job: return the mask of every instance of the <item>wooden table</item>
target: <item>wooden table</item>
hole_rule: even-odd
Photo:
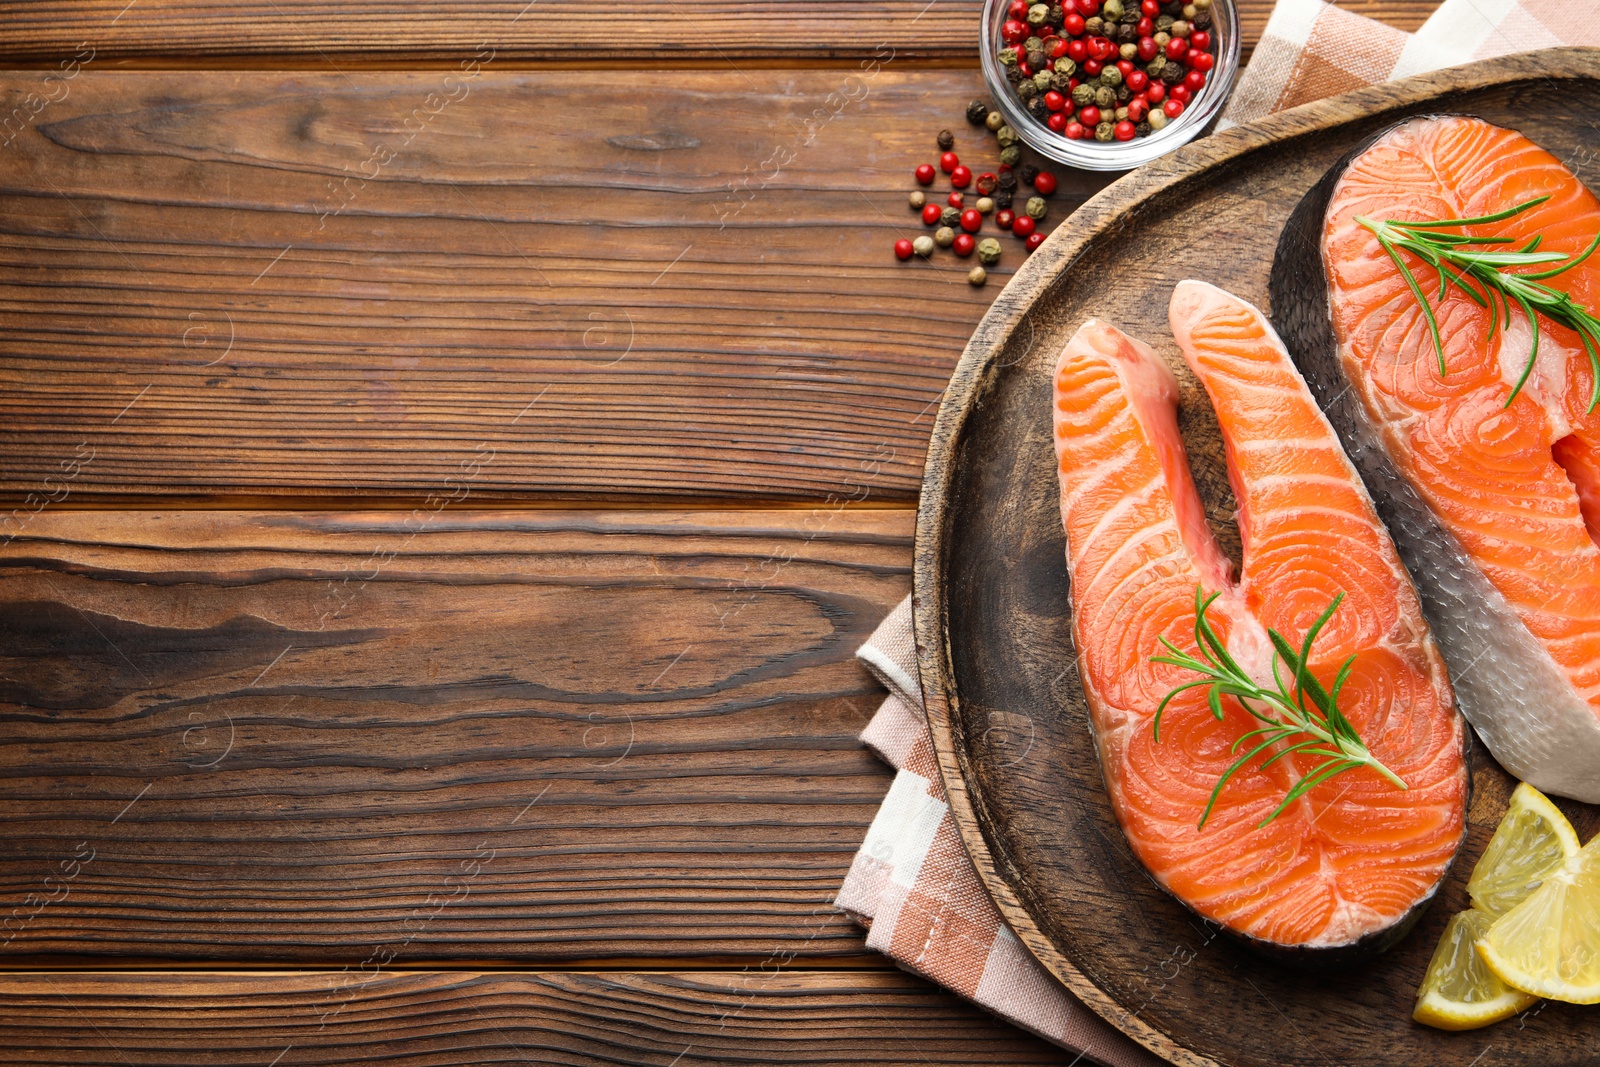
[[[855,738],[882,695],[851,653],[908,588],[913,507],[934,405],[968,334],[1019,258],[1014,247],[983,291],[948,268],[894,262],[888,246],[913,226],[903,198],[941,126],[978,145],[960,115],[981,86],[974,52],[977,0],[792,0],[776,6],[677,0],[609,10],[565,0],[487,0],[429,8],[364,1],[0,3],[0,397],[0,917],[0,1060],[21,1063],[866,1063],[1059,1063],[1057,1050],[888,965],[829,904],[891,778]],[[1345,6],[1414,29],[1434,0],[1370,0]],[[1059,214],[1098,187],[1079,176],[1055,198]],[[1254,41],[1271,4],[1248,0],[1245,25]]]

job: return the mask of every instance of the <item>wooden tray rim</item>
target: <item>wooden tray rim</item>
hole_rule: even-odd
[[[1128,1010],[1086,976],[1046,937],[993,861],[974,799],[966,788],[967,752],[956,743],[949,711],[956,698],[951,674],[942,565],[945,548],[945,520],[954,456],[969,417],[993,382],[993,362],[1034,304],[1094,240],[1119,224],[1123,214],[1191,179],[1232,164],[1261,149],[1322,132],[1354,120],[1374,118],[1447,93],[1468,92],[1534,80],[1600,78],[1600,47],[1562,47],[1497,57],[1353,91],[1277,113],[1255,123],[1234,127],[1193,143],[1117,180],[1085,203],[1034,252],[993,303],[964,349],[939,407],[929,446],[916,521],[913,578],[914,633],[925,707],[938,764],[955,827],[985,887],[1010,928],[1040,963],[1103,1019],[1157,1055],[1181,1067],[1226,1067],[1216,1060],[1191,1051]]]

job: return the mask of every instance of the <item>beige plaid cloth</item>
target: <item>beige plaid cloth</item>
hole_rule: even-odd
[[[1004,924],[962,846],[949,813],[924,719],[908,597],[882,624],[857,654],[891,691],[861,738],[899,772],[836,898],[836,905],[868,928],[867,944],[907,969],[934,980],[1021,1027],[1078,1053],[1074,1063],[1086,1058],[1116,1067],[1145,1067],[1163,1062],[1111,1027],[1054,980]],[[1497,55],[1567,44],[1600,46],[1600,0],[1446,0],[1416,34],[1408,34],[1317,0],[1280,0],[1223,116],[1222,125],[1243,124],[1273,112],[1362,86]]]

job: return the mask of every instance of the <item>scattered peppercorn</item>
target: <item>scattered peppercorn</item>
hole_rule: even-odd
[[[950,173],[950,178],[952,185],[959,189],[965,189],[971,182],[972,178],[971,171],[965,166],[957,165]]]
[[[940,157],[939,164],[940,168],[944,173],[949,174],[953,172],[959,164],[959,158],[953,151],[945,151]]]
[[[989,108],[982,100],[974,99],[966,107],[966,118],[969,123],[975,126],[984,124],[989,113]]]
[[[975,240],[970,233],[959,233],[954,236],[952,250],[958,256],[964,258],[971,255],[975,247]]]
[[[924,164],[917,167],[915,173],[915,177],[918,183],[925,186],[929,185],[933,182],[935,175],[935,171],[932,165],[928,164]]]
[[[1027,216],[1036,221],[1041,220],[1048,214],[1048,205],[1042,197],[1035,196],[1029,198],[1024,209]]]
[[[909,203],[912,210],[920,212],[926,203],[926,195],[919,190],[910,193],[909,198]]]
[[[1010,228],[1011,232],[1019,238],[1025,239],[1036,231],[1036,221],[1028,215],[1020,215],[1015,217]]]
[[[975,287],[981,287],[986,284],[987,278],[987,273],[982,266],[976,266],[968,273],[968,280],[971,285]]]
[[[947,197],[947,204],[950,206],[960,208],[964,206],[964,197],[962,193],[958,191],[952,191]]]
[[[1024,241],[1026,252],[1031,253],[1037,249],[1045,240],[1045,235],[1041,233],[1035,232]]]
[[[939,148],[946,151],[950,150],[954,144],[954,135],[950,130],[944,129],[939,132],[936,139]]]
[[[918,255],[926,258],[932,255],[935,248],[935,243],[933,238],[925,234],[917,237],[912,243],[914,252]]]
[[[1005,190],[999,190],[994,197],[994,202],[997,209],[1007,210],[1013,206],[1014,201],[1012,192]]]
[[[960,227],[969,233],[974,233],[981,229],[982,223],[982,214],[974,208],[963,211],[960,217]]]
[[[995,204],[993,199],[988,197],[980,197],[976,202],[974,206],[979,213],[983,215],[991,214],[995,209]]]
[[[934,226],[940,223],[942,216],[942,210],[939,205],[930,203],[924,206],[922,210],[922,219],[925,225]]]
[[[1014,165],[1021,157],[1020,149],[1017,145],[1013,144],[1002,148],[1000,154],[1000,158],[1003,165]]]
[[[956,235],[954,230],[948,226],[942,226],[934,233],[934,241],[938,246],[947,248],[951,246]]]
[[[909,260],[913,254],[913,246],[912,241],[905,239],[896,240],[894,247],[894,251],[897,258],[902,261]]]
[[[996,131],[1006,123],[1003,116],[999,111],[990,111],[983,123],[990,132]]]
[[[977,245],[977,251],[980,261],[986,266],[992,266],[999,262],[1002,253],[999,241],[991,237],[980,240]],[[907,243],[907,255],[900,258],[906,258],[910,255],[909,242]]]
[[[978,175],[975,180],[976,191],[983,196],[987,196],[993,193],[1000,183],[995,173],[986,172]]]
[[[1003,230],[1011,230],[1015,216],[1009,208],[997,211],[995,218],[995,222],[998,227]]]
[[[1035,175],[1032,183],[1035,189],[1040,195],[1048,197],[1057,190],[1057,179],[1053,174],[1041,171]]]

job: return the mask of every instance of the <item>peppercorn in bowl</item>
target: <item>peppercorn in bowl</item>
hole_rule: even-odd
[[[1047,158],[1077,168],[1102,171],[1127,170],[1151,161],[1194,139],[1220,114],[1239,67],[1240,37],[1233,0],[1069,0],[1036,4],[1025,0],[986,0],[981,55],[986,83],[1005,124],[998,132],[1003,152],[1018,139]]]

